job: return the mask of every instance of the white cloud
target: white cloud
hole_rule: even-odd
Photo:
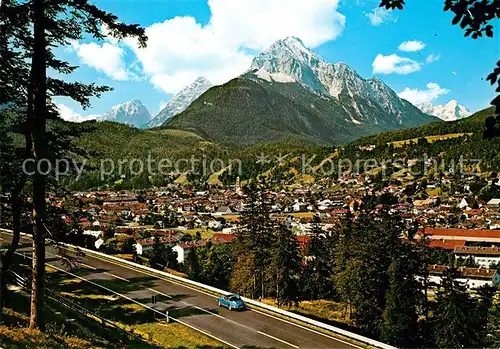
[[[401,57],[395,54],[385,56],[381,54],[378,54],[375,59],[372,65],[374,74],[391,74],[395,73],[401,75],[405,75],[421,70],[421,63],[405,57]]]
[[[124,57],[125,53],[124,49],[112,43],[106,42],[101,45],[99,45],[93,42],[89,43],[81,44],[75,42],[71,45],[83,63],[96,69],[103,72],[111,78],[115,80],[128,80],[130,76],[125,67]]]
[[[82,122],[96,119],[100,116],[98,115],[93,115],[83,116],[74,111],[69,107],[63,104],[57,103],[56,102],[56,106],[62,119],[72,122]]]
[[[421,50],[425,48],[426,44],[420,41],[410,40],[412,41],[406,41],[400,44],[398,48],[399,48],[400,51],[409,52],[416,52]]]
[[[427,89],[422,90],[418,89],[413,89],[407,88],[398,94],[398,96],[409,101],[410,102],[415,105],[419,105],[425,103],[430,103],[437,99],[441,96],[449,93],[449,89],[441,88],[437,83],[430,82],[426,85]]]
[[[437,61],[440,60],[441,57],[438,55],[436,55],[432,53],[428,55],[426,59],[426,63],[428,63],[429,64]]]
[[[379,26],[384,23],[390,22],[395,23],[393,22],[397,22],[397,17],[393,16],[392,12],[383,8],[379,7],[377,7],[372,10],[372,11],[368,13],[364,12],[365,16],[369,18],[370,19],[370,23],[374,26]]]
[[[125,41],[136,53],[145,74],[155,86],[168,93],[175,93],[201,75],[216,84],[224,83],[246,71],[250,66],[253,55],[250,51],[260,51],[265,49],[277,40],[290,36],[298,36],[308,47],[315,47],[340,35],[345,25],[345,17],[337,12],[338,0],[289,0],[285,2],[277,0],[209,0],[208,4],[212,15],[208,24],[202,25],[192,17],[178,17],[154,24],[145,29],[149,39],[147,47],[140,50],[136,43],[130,40]]]

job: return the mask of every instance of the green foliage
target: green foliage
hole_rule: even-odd
[[[359,161],[361,168],[367,159],[375,159],[380,163],[397,159],[410,159],[417,160],[417,166],[412,169],[412,173],[418,176],[424,176],[424,169],[428,169],[428,173],[436,169],[451,176],[460,174],[461,168],[464,173],[471,171],[477,163],[481,172],[496,171],[500,168],[500,155],[497,151],[500,147],[500,138],[483,139],[482,132],[486,120],[494,115],[494,108],[489,108],[475,114],[468,118],[446,123],[431,123],[418,128],[413,128],[383,133],[356,141],[341,149],[339,157],[347,158],[354,162]],[[409,144],[399,147],[395,147],[389,143],[425,137],[453,134],[463,134],[463,137],[439,140],[432,142],[421,142]],[[376,145],[375,149],[371,151],[363,151],[358,148],[365,145]],[[432,165],[424,166],[425,161],[433,157]],[[485,191],[485,198],[496,194]],[[388,176],[391,172],[386,170]],[[480,160],[480,165],[475,161]]]
[[[254,287],[252,294],[256,294],[260,288],[261,297],[264,297],[266,292],[266,270],[271,259],[271,249],[274,239],[274,223],[270,217],[273,199],[272,194],[268,192],[269,188],[265,180],[250,182],[245,189],[248,196],[245,209],[241,217],[242,225],[237,233],[237,251],[249,253],[254,257],[252,258],[255,269],[247,278],[255,280]],[[252,270],[246,269],[250,272]]]
[[[458,348],[462,347],[467,348],[480,347],[483,340],[476,313],[477,307],[476,301],[468,294],[466,285],[456,279],[461,275],[454,267],[446,270],[443,276],[441,284],[442,288],[436,295],[436,307],[433,318],[433,324],[435,336],[435,343],[440,348]]]
[[[278,307],[282,305],[290,306],[293,303],[298,304],[299,298],[299,279],[301,268],[301,260],[299,246],[294,233],[289,229],[282,225],[277,228],[274,245],[271,249],[272,251],[271,265],[272,271],[275,276],[275,282],[276,292],[275,296]]]
[[[199,281],[201,277],[202,271],[202,267],[201,262],[199,256],[199,252],[198,248],[190,248],[187,252],[184,264],[184,270],[191,280]]]
[[[326,235],[327,233],[322,230],[319,217],[315,215],[314,219],[309,242],[305,253],[306,263],[303,270],[302,283],[303,287],[302,291],[303,293],[302,297],[309,300],[318,299],[326,299],[331,298],[335,295],[331,275],[334,268],[335,262],[331,245],[331,240]]]
[[[171,246],[164,243],[159,240],[161,239],[157,237],[154,242],[152,250],[145,253],[146,257],[150,259],[149,260],[152,266],[157,269],[162,270],[167,267],[168,268],[177,268],[177,253],[173,250]]]

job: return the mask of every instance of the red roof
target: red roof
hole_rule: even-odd
[[[225,241],[223,242],[231,243],[236,237],[236,235],[234,234],[229,234],[217,233],[215,234],[214,234],[212,239],[221,240]]]
[[[483,230],[469,229],[447,228],[434,228],[426,227],[425,230],[425,235],[451,236],[468,237],[493,238],[500,238],[500,230]]]
[[[299,244],[303,246],[307,244],[309,242],[310,238],[309,236],[305,235],[297,235],[296,238]]]
[[[465,240],[440,240],[437,239],[433,240],[429,240],[428,246],[432,248],[439,248],[449,250],[453,250],[458,247],[462,247],[465,246]]]

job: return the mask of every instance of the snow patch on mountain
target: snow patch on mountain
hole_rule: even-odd
[[[353,118],[359,122],[375,118],[365,107],[375,108],[388,114],[399,124],[403,123],[403,114],[413,107],[410,103],[398,97],[395,92],[378,78],[364,79],[359,74],[346,64],[341,62],[335,64],[329,63],[309,49],[297,37],[289,37],[275,43],[268,49],[254,58],[249,72],[256,77],[269,81],[274,76],[279,76],[279,79],[272,79],[277,82],[290,82],[295,81],[317,94],[329,97],[344,105],[348,105]]]
[[[155,127],[163,125],[167,121],[174,116],[182,112],[190,106],[193,101],[194,101],[214,85],[204,77],[200,77],[194,81],[194,82],[187,86],[171,99],[159,113],[148,123],[147,127]]]
[[[151,118],[151,114],[148,109],[141,101],[136,99],[123,103],[113,107],[105,114],[97,118],[98,121],[110,121],[117,122],[125,124],[136,127],[144,127],[148,123]]]
[[[459,104],[456,100],[452,100],[447,103],[442,105],[434,105],[428,102],[417,106],[421,111],[427,114],[438,117],[442,120],[447,121],[453,121],[461,119],[468,117],[472,114],[467,108]]]

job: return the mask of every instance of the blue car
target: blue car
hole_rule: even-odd
[[[237,295],[232,294],[224,297],[217,298],[218,304],[220,306],[226,307],[230,310],[243,310],[247,307],[246,306],[242,299]]]

